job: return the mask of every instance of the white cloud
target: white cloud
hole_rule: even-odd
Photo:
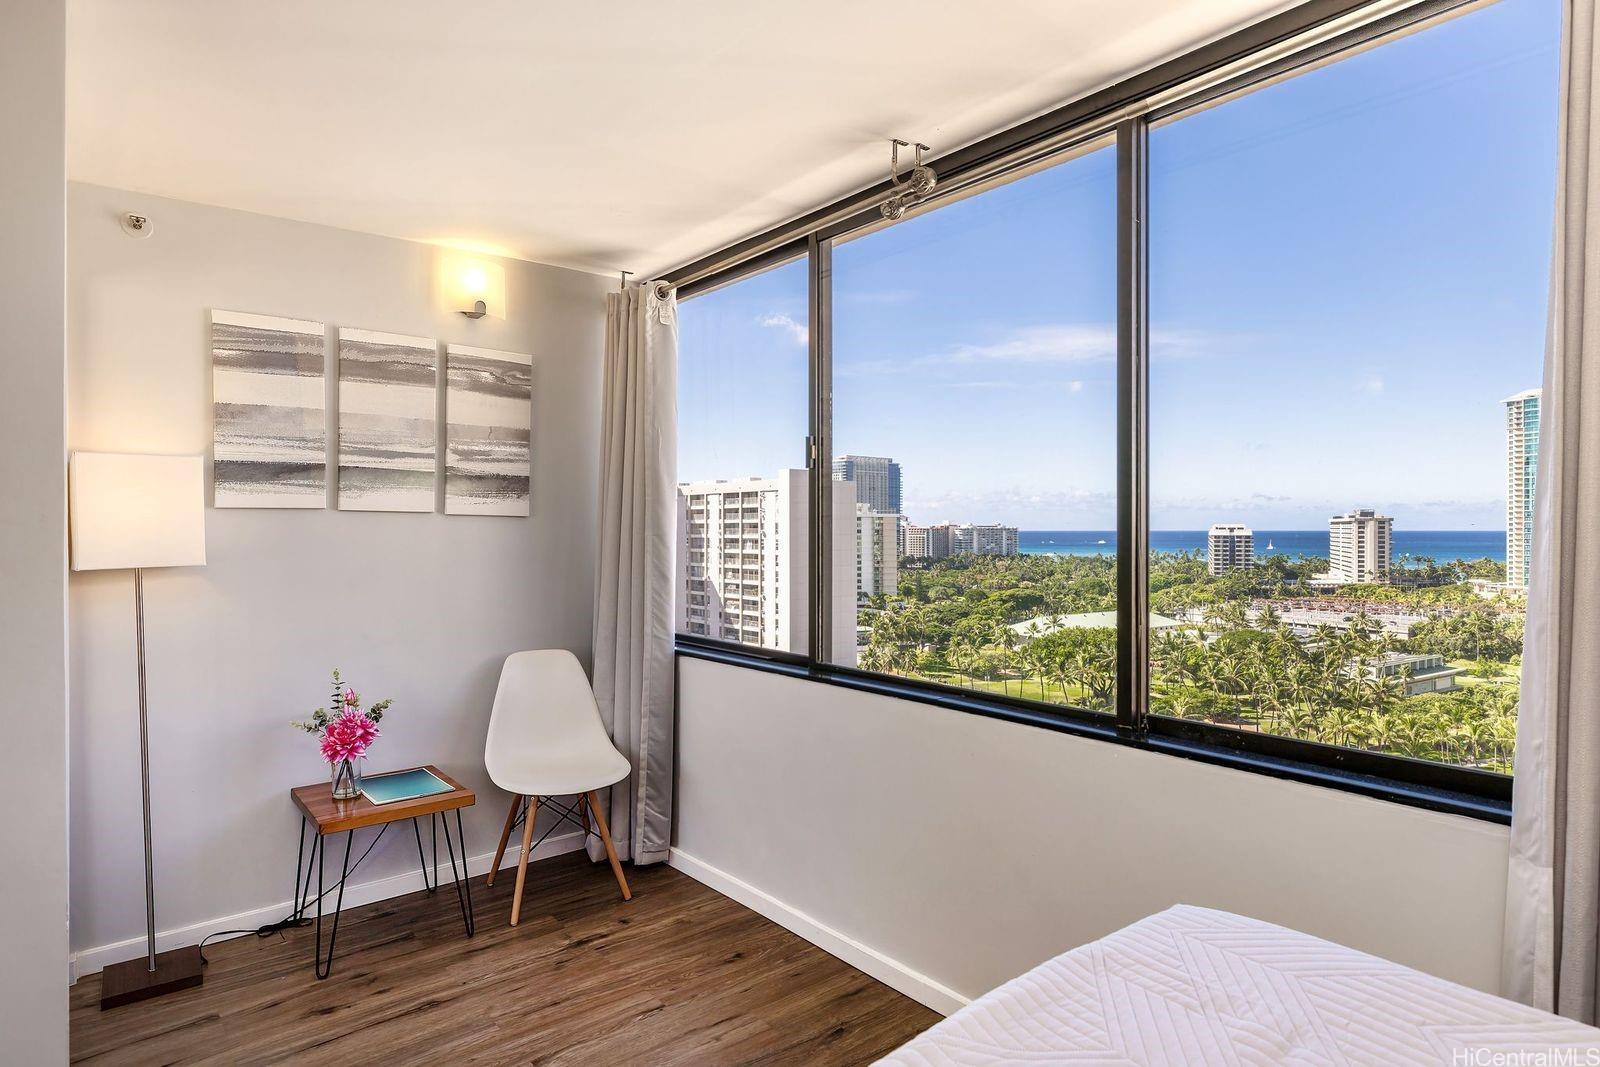
[[[787,331],[796,343],[805,344],[808,340],[808,329],[805,324],[798,322],[789,315],[784,313],[771,313],[761,317],[758,321],[761,326]]]
[[[1081,380],[1073,380],[1067,383],[1067,388],[1070,393],[1078,393],[1082,392],[1085,383]]]
[[[1117,354],[1116,328],[1113,323],[1062,323],[1010,328],[999,333],[992,342],[960,344],[946,350],[917,355],[887,356],[871,359],[836,358],[835,376],[841,378],[901,375],[912,369],[984,365],[1072,365],[1113,362]],[[1241,335],[1219,335],[1201,331],[1172,329],[1152,331],[1149,349],[1153,360],[1183,359],[1220,352],[1224,338],[1238,344],[1246,339]],[[786,316],[769,316],[761,321],[766,325],[791,324]]]
[[[1385,383],[1382,377],[1375,375],[1371,375],[1359,384],[1360,391],[1370,394],[1375,395],[1383,393],[1385,389]]]
[[[1114,521],[1116,497],[1114,492],[1076,488],[1061,490],[1044,490],[1013,486],[978,492],[947,492],[908,497],[904,503],[907,513],[920,523],[947,521],[1004,522],[1028,528],[1055,528],[1055,524],[1064,521],[1075,521],[1083,524],[1081,528],[1093,528]]]
[[[1070,363],[1113,359],[1116,353],[1116,332],[1112,325],[1046,325],[1014,329],[1001,339],[988,344],[959,346],[944,355],[939,361],[951,363],[968,363],[988,361],[1030,363]]]
[[[1081,324],[1052,324],[1014,328],[991,343],[961,345],[947,352],[925,358],[930,362],[945,363],[1007,362],[1028,364],[1101,362],[1115,359],[1117,352],[1116,325],[1109,323]],[[1152,359],[1185,358],[1216,349],[1216,339],[1211,335],[1189,330],[1154,330],[1149,338]]]

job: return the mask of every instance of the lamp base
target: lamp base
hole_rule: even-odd
[[[102,973],[101,1011],[201,985],[203,980],[203,964],[199,945],[183,947],[157,954],[155,971],[150,971],[146,956],[107,966]]]

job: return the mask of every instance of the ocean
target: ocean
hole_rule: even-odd
[[[1394,533],[1394,558],[1397,565],[1416,557],[1430,557],[1439,562],[1484,559],[1505,562],[1505,531],[1496,530],[1426,531],[1396,529]],[[1019,531],[1019,549],[1022,554],[1105,555],[1116,553],[1116,531],[1025,531]],[[1254,550],[1257,558],[1275,555],[1328,557],[1328,531],[1324,530],[1258,530],[1254,532]],[[1150,532],[1151,549],[1162,552],[1193,551],[1206,552],[1207,531],[1157,531]]]

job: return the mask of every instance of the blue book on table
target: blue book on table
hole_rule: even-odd
[[[385,804],[451,792],[453,787],[425,769],[412,769],[369,776],[364,779],[361,791],[373,804]]]

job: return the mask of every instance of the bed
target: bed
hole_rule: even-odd
[[[904,1067],[1018,1064],[1457,1064],[1461,1067],[1518,1062],[1600,1064],[1600,1030],[1420,973],[1412,969],[1292,930],[1221,911],[1180,905],[1056,957],[978,999],[879,1062]],[[1519,1050],[1564,1050],[1546,1059],[1517,1059]]]

